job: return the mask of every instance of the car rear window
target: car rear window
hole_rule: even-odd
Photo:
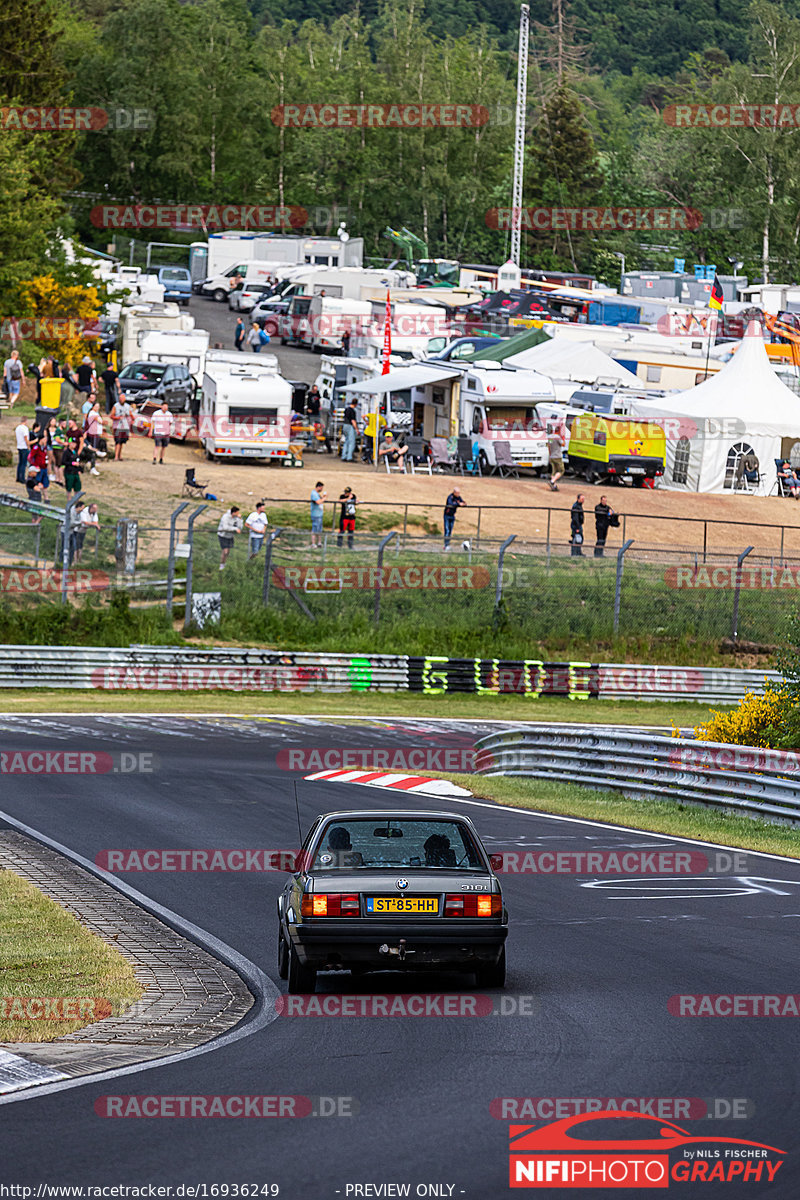
[[[468,827],[460,822],[431,819],[371,817],[339,820],[327,826],[315,852],[313,868],[323,870],[363,868],[367,869],[438,868],[453,870],[486,869],[480,852]]]
[[[166,369],[165,365],[160,363],[138,362],[124,367],[119,376],[121,380],[133,380],[155,382],[159,382],[162,378]]]

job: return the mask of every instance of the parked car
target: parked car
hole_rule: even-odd
[[[140,361],[127,364],[119,373],[118,387],[132,403],[146,399],[160,403],[166,399],[172,412],[187,411],[195,391],[196,383],[187,366],[183,364]]]
[[[503,339],[497,336],[479,336],[465,337],[455,339],[441,351],[429,356],[436,361],[471,361],[476,353],[489,347],[499,344]]]
[[[272,289],[270,284],[262,282],[248,283],[244,281],[239,286],[231,290],[228,297],[229,308],[233,311],[244,312],[251,312],[259,301],[263,299],[271,293]]]
[[[505,979],[505,944],[509,923],[494,866],[469,818],[461,814],[407,810],[355,810],[318,815],[295,862],[295,870],[278,901],[278,974],[288,981],[289,993],[314,992],[318,970],[347,969],[354,973],[378,970],[409,971],[453,970],[475,974],[479,987],[503,987]]]
[[[288,311],[290,300],[272,296],[258,302],[252,310],[251,317],[253,321],[259,321],[267,333],[272,337],[277,336],[279,331],[280,317]]]
[[[163,266],[158,268],[157,281],[164,286],[164,302],[175,302],[187,308],[192,294],[192,285],[191,274],[187,268],[171,266]]]

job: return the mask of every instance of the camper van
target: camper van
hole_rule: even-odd
[[[499,363],[487,362],[466,371],[461,381],[461,426],[465,435],[470,435],[477,444],[483,470],[496,465],[495,446],[496,441],[507,441],[516,465],[540,473],[548,466],[547,432],[536,412],[537,401],[552,401],[554,397],[552,380],[534,371],[505,369]]]
[[[648,421],[605,416],[588,412],[574,419],[571,426],[568,449],[570,468],[590,482],[602,479],[622,482],[629,479],[634,486],[642,487],[645,479],[653,479],[663,475],[666,455],[665,432],[661,425]]]
[[[181,312],[178,305],[173,303],[165,304],[153,303],[125,306],[121,309],[116,339],[116,351],[118,368],[130,362],[142,359],[141,342],[147,332],[155,330],[172,330],[186,332],[194,330],[195,320],[190,314]]]
[[[165,363],[179,363],[185,365],[197,380],[201,381],[205,368],[206,354],[208,350],[210,335],[206,330],[194,329],[189,331],[177,330],[149,330],[143,333],[139,346],[138,358],[143,361],[149,361]]]
[[[373,315],[372,306],[369,302],[316,294],[310,298],[304,320],[299,323],[292,339],[315,352],[324,349],[340,348],[343,333],[349,330],[352,340],[356,338],[361,330],[370,327]],[[305,305],[307,297],[295,297],[290,303],[290,313],[296,304]]]
[[[269,354],[232,353],[212,350],[207,353],[198,426],[198,434],[208,460],[244,460],[291,463],[293,459],[290,448],[292,385],[279,374],[277,359]]]

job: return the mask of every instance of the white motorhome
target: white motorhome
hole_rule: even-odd
[[[198,427],[200,441],[209,460],[242,459],[290,464],[293,460],[290,448],[292,400],[292,385],[279,374],[277,359],[274,355],[240,353],[212,350],[207,353]]]
[[[341,346],[342,336],[346,330],[351,333],[351,339],[356,339],[359,330],[371,327],[373,316],[372,305],[368,302],[317,294],[311,297],[306,313],[293,321],[294,309],[306,298],[300,297],[291,302],[289,311],[278,323],[283,337],[283,328],[287,328],[286,340],[293,340],[315,352],[322,349],[333,349]]]
[[[321,292],[330,297],[357,300],[385,299],[387,290],[399,288],[413,287],[417,277],[410,271],[391,269],[374,269],[355,267],[336,268],[316,266],[298,270],[292,274],[291,282],[282,294],[286,299],[295,296],[312,296]]]
[[[210,335],[206,330],[194,329],[189,331],[177,330],[151,330],[144,333],[140,341],[139,354],[140,360],[168,363],[178,363],[186,365],[198,381],[202,380],[209,343]]]
[[[541,373],[529,370],[503,368],[501,363],[487,362],[467,368],[460,381],[460,421],[463,434],[470,436],[477,445],[483,469],[496,465],[495,442],[505,441],[509,442],[511,456],[518,466],[541,472],[548,464],[547,431],[536,413],[537,402],[554,400],[553,382]]]
[[[363,238],[351,238],[344,242],[337,237],[305,237],[295,234],[286,235],[235,231],[226,231],[210,235],[207,243],[193,243],[190,247],[190,261],[195,290],[199,290],[200,282],[227,276],[232,269],[257,261],[272,263],[273,270],[283,265],[360,266],[363,260]]]
[[[126,305],[121,309],[117,333],[116,345],[117,363],[119,367],[140,359],[142,339],[147,332],[155,330],[173,330],[185,332],[192,330],[195,324],[194,319],[190,314],[181,311],[176,303],[153,303],[145,304]]]
[[[106,284],[109,294],[116,295],[127,294],[127,303],[152,302],[164,302],[165,288],[154,274],[148,274],[138,267],[129,267],[116,263],[104,262],[94,269],[94,276]]]

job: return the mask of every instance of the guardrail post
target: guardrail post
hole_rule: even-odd
[[[171,615],[173,607],[173,596],[175,565],[175,545],[176,523],[178,516],[189,506],[189,501],[184,501],[172,513],[170,519],[170,526],[169,547],[167,581],[166,604],[167,615]]]
[[[272,564],[272,549],[274,541],[280,536],[283,530],[282,527],[276,527],[270,534],[267,539],[265,549],[265,556],[262,595],[262,599],[264,606],[268,605]]]
[[[741,568],[744,560],[755,548],[751,545],[746,548],[737,558],[736,578],[733,609],[731,635],[732,640],[737,640],[738,636],[738,625],[739,607],[741,583]]]
[[[397,535],[397,531],[390,531],[381,541],[378,547],[377,556],[377,568],[374,598],[374,622],[376,626],[379,624],[380,616],[380,607],[381,577],[383,561],[383,553],[386,546]]]
[[[506,549],[515,539],[517,535],[510,535],[502,544],[499,550],[498,558],[496,591],[495,604],[495,613],[499,609],[502,601],[503,585],[502,573],[504,557]]]
[[[61,590],[61,603],[66,605],[67,597],[71,532],[71,515],[74,504],[83,496],[83,491],[79,491],[68,500],[65,507],[62,529],[62,567]]]
[[[615,637],[618,631],[621,601],[621,590],[624,566],[624,557],[628,549],[633,543],[634,539],[626,540],[618,552],[617,560],[614,609],[613,630]]]
[[[188,630],[191,618],[192,581],[193,571],[193,527],[195,519],[208,507],[207,503],[198,506],[189,517],[187,524],[187,540],[189,547],[189,555],[187,559],[186,576],[185,603],[184,631]]]

